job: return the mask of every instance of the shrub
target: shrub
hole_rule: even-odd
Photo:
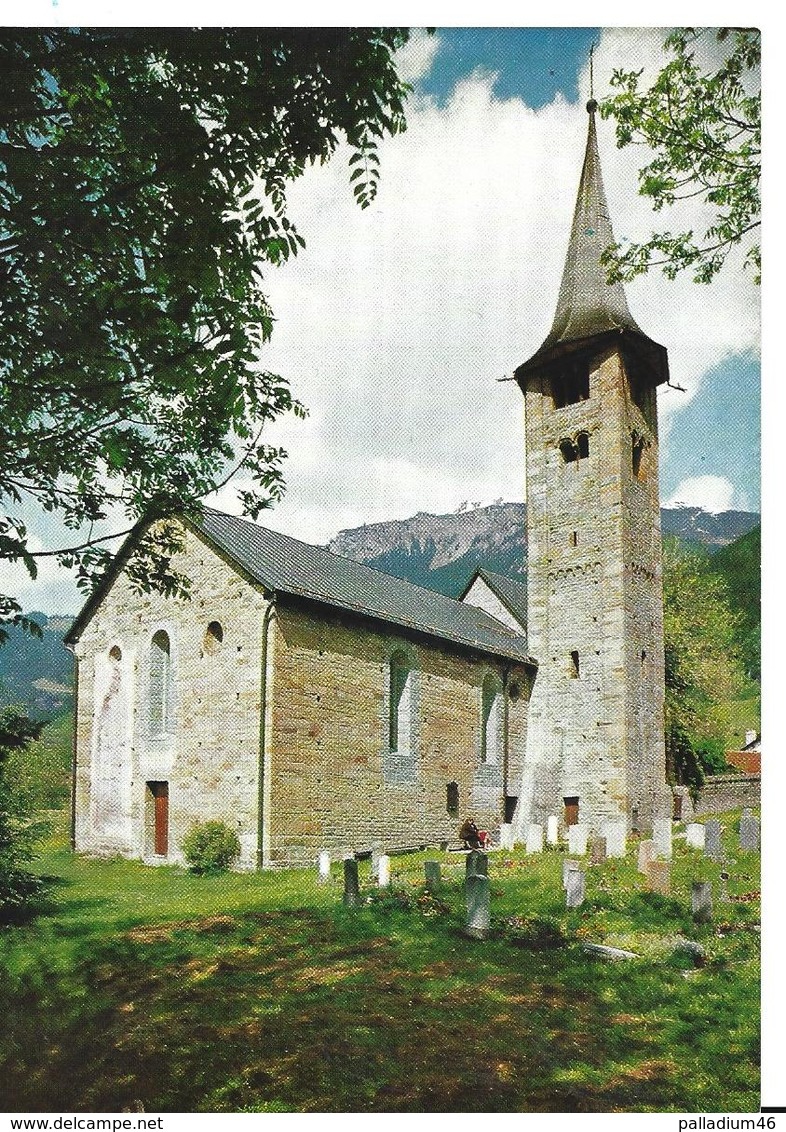
[[[502,934],[504,939],[516,946],[538,951],[543,950],[548,950],[565,946],[567,941],[558,922],[552,919],[542,918],[531,918],[514,915],[505,920],[502,926]]]
[[[241,846],[237,834],[222,821],[211,820],[196,825],[188,832],[183,842],[183,851],[190,870],[194,873],[202,874],[226,871],[230,865],[239,855]]]

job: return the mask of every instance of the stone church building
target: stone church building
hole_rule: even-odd
[[[528,584],[480,569],[457,601],[240,519],[206,509],[199,520],[183,520],[183,547],[174,564],[192,580],[191,601],[135,593],[125,569],[145,524],[129,539],[66,637],[76,657],[77,713],[74,754],[72,840],[77,851],[135,857],[151,862],[181,862],[183,837],[197,821],[218,818],[238,831],[242,868],[311,864],[322,849],[339,854],[456,842],[458,825],[468,813],[495,837],[504,821],[519,835],[551,815],[597,829],[619,818],[643,831],[670,813],[663,740],[664,671],[656,387],[668,378],[666,351],[643,333],[630,314],[621,284],[608,285],[599,257],[613,239],[598,161],[594,102],[590,102],[587,147],[554,326],[540,349],[514,373],[526,401]]]

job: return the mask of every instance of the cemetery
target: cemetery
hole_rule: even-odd
[[[647,839],[611,828],[598,835],[546,823],[514,848],[386,854],[380,845],[369,858],[317,856],[312,868],[253,875],[194,876],[173,865],[150,870],[134,861],[76,859],[54,839],[42,863],[54,882],[52,908],[0,938],[8,978],[0,993],[5,1025],[0,1042],[0,1097],[6,1111],[78,1109],[113,1112],[141,1103],[146,1111],[563,1111],[712,1111],[720,1094],[730,1111],[750,1111],[758,1107],[759,823],[756,813],[732,811],[690,824],[661,823]]]

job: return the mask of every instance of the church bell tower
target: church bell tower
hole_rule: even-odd
[[[601,175],[595,125],[596,102],[590,99],[588,140],[553,327],[538,351],[514,372],[525,398],[528,555],[528,649],[540,664],[531,699],[524,772],[515,821],[520,836],[530,822],[544,823],[553,814],[568,824],[580,821],[599,833],[605,822],[624,819],[629,829],[650,830],[654,818],[670,816],[670,802],[665,780],[662,561],[658,479],[657,387],[669,379],[666,349],[646,336],[631,316],[621,282],[609,284],[600,256],[614,241]]]

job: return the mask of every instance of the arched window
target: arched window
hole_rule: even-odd
[[[559,446],[562,456],[564,464],[572,463],[576,461],[578,457],[577,449],[572,440],[568,439],[564,439],[560,441]]]
[[[207,627],[203,642],[203,650],[206,655],[214,655],[219,652],[222,644],[224,635],[222,625],[217,621],[211,621]]]
[[[482,689],[481,763],[490,764],[497,764],[500,760],[501,702],[501,684],[497,676],[489,672],[484,679]]]
[[[580,432],[577,437],[577,444],[578,458],[583,459],[589,457],[589,435],[585,432]]]
[[[163,630],[159,630],[153,636],[150,648],[148,710],[149,729],[152,736],[160,736],[170,733],[173,728],[173,691],[171,649],[169,635]]]
[[[391,655],[389,672],[390,694],[389,737],[388,747],[391,753],[397,752],[405,755],[409,754],[411,746],[411,714],[412,682],[411,668],[406,655],[403,651],[399,650]]]

